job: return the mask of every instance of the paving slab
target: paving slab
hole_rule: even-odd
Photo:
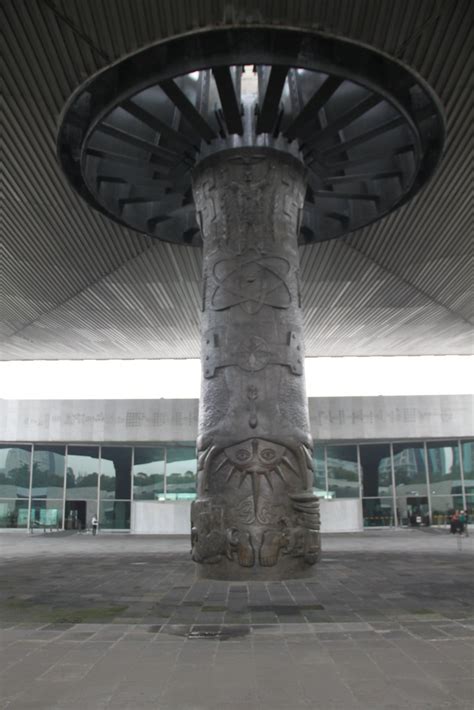
[[[323,536],[323,556],[313,579],[282,582],[237,583],[197,581],[187,539],[116,535],[31,536],[20,534],[0,535],[0,709],[11,710],[210,710],[399,710],[409,707],[415,710],[472,709],[474,648],[474,538],[455,539],[442,533],[399,530]]]

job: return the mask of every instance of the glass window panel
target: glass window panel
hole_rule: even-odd
[[[395,517],[393,507],[393,498],[388,498],[379,497],[375,498],[364,498],[362,502],[363,506],[363,519],[364,527],[389,527],[395,525]]]
[[[62,499],[63,495],[64,481],[65,451],[65,446],[35,445],[33,459],[32,497],[39,499]]]
[[[66,498],[69,500],[97,500],[97,493],[99,469],[99,447],[68,446],[66,477]]]
[[[171,500],[186,499],[194,499],[196,495],[196,464],[195,447],[167,447],[166,460],[166,497]]]
[[[456,510],[463,510],[463,500],[462,495],[448,495],[444,496],[431,496],[432,520],[432,525],[444,525],[449,524],[451,514]]]
[[[359,488],[357,450],[356,445],[344,445],[340,446],[327,446],[327,458],[328,484],[330,497],[347,498],[359,497]]]
[[[131,491],[131,471],[132,451],[130,447],[122,447],[110,446],[101,448],[102,453],[100,487],[101,491],[101,499],[130,499]]]
[[[326,494],[325,460],[324,446],[315,445],[313,451],[313,485],[314,493],[324,498]]]
[[[130,529],[130,501],[106,500],[108,501],[101,501],[100,507],[99,524],[99,529]]]
[[[461,445],[463,461],[465,493],[466,497],[466,506],[469,516],[469,520],[472,521],[472,516],[474,512],[474,441],[463,441]]]
[[[363,495],[367,497],[388,496],[392,494],[392,476],[391,467],[390,448],[388,444],[359,445],[362,475]]]
[[[30,462],[31,452],[31,446],[16,446],[0,445],[0,497],[21,499],[28,498],[29,494]]]
[[[462,493],[462,485],[458,441],[439,441],[437,442],[428,442],[427,447],[428,466],[431,495],[449,495],[453,493]]]
[[[158,500],[164,498],[164,448],[160,447],[135,447],[134,454],[133,479],[134,483],[134,500]]]
[[[474,487],[474,441],[463,441],[461,443],[464,477],[465,484]],[[474,492],[471,488],[470,494],[474,493]]]
[[[28,519],[28,500],[17,500],[0,500],[0,528],[26,528]]]
[[[32,528],[39,527],[62,528],[62,512],[63,502],[62,500],[40,499],[38,500],[32,499],[31,503],[30,524]]]
[[[425,454],[423,444],[417,443],[401,443],[393,444],[395,481],[397,496],[403,497],[404,496],[414,497],[427,495],[425,459]]]
[[[399,524],[403,526],[409,526],[414,527],[422,524],[424,525],[429,524],[429,510],[428,497],[419,495],[408,495],[401,497],[397,497],[397,512]]]

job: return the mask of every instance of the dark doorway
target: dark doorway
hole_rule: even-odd
[[[430,524],[429,511],[428,498],[424,496],[406,496],[405,515],[405,520],[402,520],[403,524],[413,527],[426,526]]]
[[[78,501],[66,501],[65,518],[65,529],[76,530],[82,530],[86,529],[86,513],[87,501],[76,500]]]

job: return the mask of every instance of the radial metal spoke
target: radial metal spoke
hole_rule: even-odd
[[[126,171],[122,174],[120,169],[114,169],[114,175],[110,175],[103,172],[97,173],[96,182],[99,188],[101,184],[126,184],[133,185],[134,189],[152,190],[157,191],[157,188],[169,188],[176,190],[183,189],[185,182],[177,184],[174,180],[161,177],[155,177],[151,173],[149,177],[142,171]]]
[[[215,80],[228,133],[243,135],[243,125],[241,115],[241,109],[236,94],[231,72],[229,67],[213,67],[212,72]]]
[[[332,172],[338,172],[353,167],[359,167],[373,164],[375,162],[383,162],[385,163],[393,158],[410,153],[415,153],[415,146],[412,144],[408,144],[398,149],[381,154],[379,153],[365,154],[362,158],[343,160],[329,163],[325,162],[323,164],[326,169]],[[315,162],[316,158],[312,161]]]
[[[353,107],[347,111],[337,119],[332,121],[328,126],[317,133],[312,140],[308,141],[308,146],[313,146],[321,143],[336,135],[347,126],[376,106],[385,101],[380,95],[374,94],[365,98]]]
[[[300,84],[298,77],[297,70],[292,67],[288,72],[288,85],[290,97],[291,106],[291,110],[294,114],[298,114],[300,112],[303,105],[304,104]]]
[[[96,183],[98,188],[100,189],[101,185],[105,183],[106,184],[128,184],[128,182],[125,178],[121,177],[104,175],[98,175],[96,179]]]
[[[204,141],[209,142],[218,137],[215,132],[183,92],[173,80],[171,79],[159,83],[159,86],[181,113],[184,119],[195,129],[198,134]]]
[[[149,231],[153,231],[156,226],[160,223],[168,220],[171,218],[167,215],[159,215],[151,218],[147,220],[146,225],[147,223],[147,228]]]
[[[157,161],[156,156],[152,155],[148,162],[122,154],[101,149],[87,148],[85,154],[89,157],[116,163],[127,168],[127,175],[132,179],[134,173],[130,172],[130,168],[134,168],[137,174],[145,178],[149,175],[150,179],[155,179],[154,175],[161,172],[160,177],[162,180],[169,172],[169,167]]]
[[[176,206],[168,205],[163,205],[163,208],[158,213],[147,220],[147,228],[151,230],[158,224],[167,220],[173,220],[187,218],[191,215],[193,215],[195,211],[194,203]]]
[[[369,173],[361,173],[350,175],[328,177],[324,178],[324,183],[337,184],[361,181],[365,182],[369,180],[396,178],[401,178],[403,173],[399,170],[395,170],[391,171],[385,171]]]
[[[167,213],[171,210],[173,210],[182,205],[182,195],[175,195],[169,196],[162,193],[155,196],[138,196],[123,198],[119,200],[120,207],[136,204],[157,204],[159,213]]]
[[[106,123],[102,123],[97,126],[97,131],[115,138],[149,153],[160,159],[162,162],[170,166],[175,164],[177,159],[182,158],[179,154],[160,147],[128,132]]]
[[[129,166],[133,166],[140,167],[143,172],[151,169],[150,163],[148,162],[119,153],[103,149],[87,148],[85,152],[87,156],[103,160],[107,160],[116,163],[120,163]]]
[[[316,117],[319,110],[324,107],[342,83],[344,81],[337,77],[329,76],[311,98],[300,113],[292,122],[288,128],[284,131],[284,135],[290,140],[297,138],[303,138],[303,130],[309,122]]]
[[[121,198],[118,200],[119,208],[121,211],[126,207],[132,205],[136,205],[153,204],[159,201],[159,196],[155,197],[133,197]]]
[[[257,122],[256,133],[271,133],[275,126],[277,120],[281,97],[289,69],[287,66],[273,66],[270,72],[265,92]]]
[[[121,106],[125,111],[132,115],[146,125],[164,136],[181,150],[189,150],[195,152],[197,148],[184,134],[177,131],[160,119],[136,103],[132,100],[128,100]]]
[[[377,137],[406,124],[406,119],[402,116],[397,117],[389,120],[358,136],[330,147],[323,150],[323,156],[336,155],[358,146]]]
[[[349,216],[342,213],[336,212],[323,212],[321,217],[332,219],[338,221],[344,228],[349,224],[350,220]]]
[[[315,198],[332,199],[343,199],[361,201],[369,201],[377,203],[380,199],[379,195],[373,194],[347,193],[320,190],[315,192],[314,193]]]
[[[322,152],[324,156],[325,156],[345,151],[393,129],[403,125],[407,125],[407,122],[404,116],[399,116],[383,123],[369,131],[359,136],[352,139],[331,147]],[[426,106],[415,113],[418,121],[422,121],[432,116],[432,110],[430,106]]]

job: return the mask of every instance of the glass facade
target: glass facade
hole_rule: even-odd
[[[133,496],[135,500],[165,500],[164,482],[165,462],[165,447],[135,447],[134,453],[133,476]]]
[[[31,455],[31,446],[13,445],[0,445],[0,499],[15,499],[19,500],[28,499],[29,493],[30,477]]]
[[[195,497],[197,464],[194,445],[165,443],[146,446],[39,444],[0,444],[0,528],[90,529],[92,517],[97,516],[103,530],[129,530],[133,501],[159,502],[189,500]],[[457,439],[384,443],[316,443],[313,453],[314,473],[314,491],[320,498],[361,498],[364,527],[406,526],[424,524],[445,525],[454,510],[467,509],[470,515],[474,515],[474,440]]]
[[[474,515],[474,441],[436,441],[398,442],[316,445],[314,451],[314,492],[322,498],[361,498],[364,527],[408,526],[424,524],[445,525],[454,510],[467,509],[470,515]],[[359,480],[361,491],[359,495]]]
[[[174,500],[195,498],[196,482],[196,464],[195,447],[167,447],[166,462],[166,498]]]
[[[28,500],[0,499],[0,528],[26,528],[28,524]]]
[[[77,446],[69,445],[67,449],[66,488],[64,519],[64,528],[71,530],[82,530],[88,527],[93,516],[98,516],[97,503],[100,465],[99,446]]]
[[[364,527],[390,527],[396,525],[395,509],[394,508],[393,498],[385,497],[378,497],[374,498],[363,498],[363,517]]]
[[[196,458],[194,445],[121,446],[25,444],[0,444],[0,528],[59,529],[82,530],[90,528],[92,518],[96,515],[103,530],[130,530],[131,501],[157,501],[194,499],[196,484]]]
[[[474,440],[461,442],[461,460],[462,466],[465,497],[465,507],[471,517],[474,513]]]
[[[348,498],[359,498],[359,479],[358,454],[357,445],[330,445],[326,447],[326,458],[328,489],[328,493],[327,497]]]
[[[369,444],[359,446],[363,496],[369,498],[383,496],[392,496],[393,491],[392,486],[392,468],[390,448],[389,444]]]
[[[45,500],[47,499],[62,500],[64,491],[65,457],[65,446],[35,445],[33,453],[32,484],[32,497]]]
[[[101,529],[109,529],[121,530],[130,528],[130,516],[131,502],[122,500],[102,500],[100,504],[99,525]]]
[[[326,497],[327,485],[326,473],[325,450],[325,446],[315,445],[313,451],[313,484],[314,492],[321,497]]]

